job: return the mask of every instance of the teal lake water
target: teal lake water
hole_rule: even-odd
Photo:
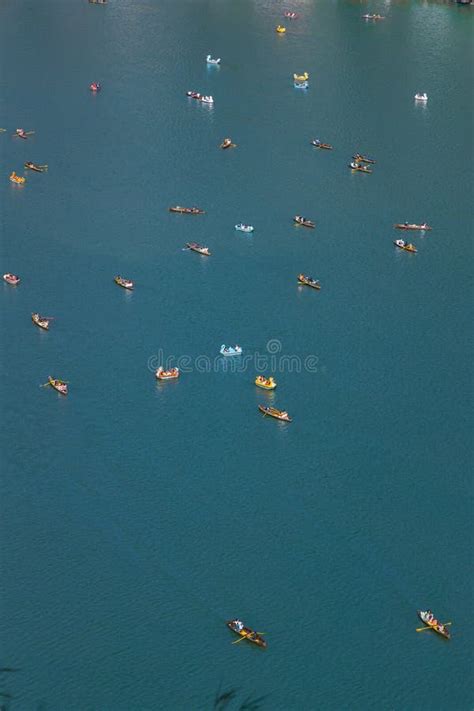
[[[237,691],[226,711],[238,709],[246,697],[264,697],[259,708],[274,710],[466,711],[472,707],[472,479],[471,419],[472,347],[472,9],[443,4],[220,0],[111,0],[107,6],[60,0],[6,0],[0,8],[3,69],[0,78],[0,134],[1,270],[22,276],[18,288],[0,284],[2,330],[1,665],[19,672],[0,672],[0,698],[8,711],[183,711],[212,709],[217,689]],[[175,382],[157,384],[153,371],[161,355],[216,358],[221,343],[241,344],[246,354],[314,356],[310,370],[275,372],[277,391],[269,394],[254,387],[255,368],[226,373],[220,362],[207,373],[192,369]],[[233,642],[224,622],[234,616],[267,635],[267,650]],[[395,221],[430,222],[433,231],[409,236],[419,250],[415,255],[395,250]],[[416,634],[418,608],[428,608],[453,625],[450,643],[429,632]],[[355,149],[377,158],[373,175],[351,174],[347,164]],[[47,174],[29,174],[22,189],[7,180],[27,160],[50,165]],[[260,417],[258,403],[272,403],[294,417],[291,425]],[[71,382],[67,399],[41,386],[49,374]],[[168,213],[171,204],[200,205],[207,213],[198,217]],[[321,280],[322,291],[297,288],[296,275],[302,271]],[[32,326],[32,311],[56,317],[47,333]],[[189,239],[210,246],[210,259],[181,249]],[[212,108],[186,98],[187,89],[214,95]],[[292,74],[310,72],[309,91],[293,89]],[[295,213],[316,220],[316,230],[292,227]],[[136,281],[131,294],[113,284],[115,273]],[[315,151],[308,142],[317,137],[334,145],[334,151]],[[364,12],[380,12],[387,19],[374,25],[360,19]],[[36,132],[27,142],[10,136],[18,126]],[[256,226],[252,237],[233,231],[240,221]],[[222,57],[221,68],[206,67],[207,53]],[[217,148],[226,135],[239,145],[228,152]],[[415,105],[413,94],[427,91],[428,105]],[[298,11],[298,21],[282,20],[283,9]],[[96,97],[87,88],[96,79],[104,88]],[[278,37],[273,28],[284,21],[287,35]]]

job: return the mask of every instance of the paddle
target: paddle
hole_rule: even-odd
[[[231,644],[236,644],[240,642],[245,639],[249,638],[250,636],[250,634],[245,634],[247,635],[242,636],[237,640],[236,640]],[[260,635],[264,635],[267,633],[262,632],[258,632],[256,634]]]
[[[432,627],[423,627],[419,628],[416,628],[416,631],[419,632],[424,631],[430,629],[435,629]],[[449,623],[443,623],[442,627],[443,626],[448,626],[452,624],[452,622],[447,622]]]
[[[248,637],[249,635],[245,634],[247,635],[242,636],[237,640],[233,641],[232,644],[236,644],[242,641]]]

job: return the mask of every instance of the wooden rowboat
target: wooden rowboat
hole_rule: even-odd
[[[331,150],[334,148],[331,144],[323,143],[318,140],[311,140],[311,145],[317,148]]]
[[[228,628],[240,636],[242,640],[246,639],[251,642],[262,648],[266,648],[267,644],[266,642],[260,634],[245,626],[243,624],[241,621],[236,619],[225,622]]]
[[[301,274],[297,277],[299,285],[306,285],[318,290],[320,290],[321,286],[319,280],[315,280],[311,277]]]
[[[419,224],[414,223],[410,223],[404,222],[406,223],[398,223],[394,225],[395,228],[403,230],[409,230],[428,231],[432,229],[427,223]]]
[[[128,290],[133,290],[134,286],[134,283],[130,280],[123,278],[120,276],[115,276],[114,279],[115,283],[123,288],[127,289]]]
[[[194,251],[204,256],[212,256],[208,247],[205,247],[194,242],[191,242],[186,244],[186,248],[190,250]]]
[[[197,207],[190,207],[174,206],[169,208],[170,213],[171,212],[183,214],[205,214],[205,211]]]
[[[315,224],[314,222],[298,215],[293,218],[296,224],[310,228],[315,228]]]
[[[54,379],[50,376],[48,376],[48,383],[58,392],[63,395],[67,395],[68,393],[68,387],[67,383],[59,379]]]
[[[291,422],[292,420],[286,411],[281,411],[276,408],[262,405],[258,405],[258,409],[265,415],[268,415],[277,419],[284,421]]]
[[[35,164],[29,161],[24,163],[24,168],[32,170],[36,172],[44,172],[48,169],[48,165],[41,165]]]
[[[428,627],[432,629],[446,639],[450,639],[450,633],[446,625],[438,621],[430,610],[424,611],[418,610],[417,613],[420,618],[424,624]]]
[[[376,161],[372,159],[357,153],[353,156],[353,160],[357,162],[359,162],[371,164],[375,164],[377,162]]]
[[[365,165],[363,165],[353,162],[351,162],[348,167],[350,167],[352,171],[359,172],[368,173],[372,173],[372,170]]]
[[[45,318],[46,317],[41,317],[39,313],[33,313],[32,316],[32,320],[34,324],[41,328],[45,330],[49,330],[49,319]]]

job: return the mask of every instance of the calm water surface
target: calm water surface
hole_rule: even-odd
[[[2,58],[0,120],[2,228],[1,269],[21,274],[20,287],[0,286],[2,329],[2,505],[1,665],[22,669],[0,674],[0,688],[12,711],[211,710],[217,689],[238,689],[238,699],[264,697],[260,707],[279,711],[472,709],[471,503],[470,396],[471,219],[472,95],[472,10],[449,5],[229,0],[112,0],[104,7],[73,0],[5,0],[0,7]],[[317,372],[281,372],[275,394],[255,390],[253,365],[244,372],[190,372],[174,383],[156,384],[152,370],[159,354],[215,357],[221,343],[240,343],[247,353],[264,353],[273,338],[280,354],[317,357]],[[415,235],[417,255],[395,251],[393,222],[428,220],[434,231]],[[224,621],[235,616],[267,634],[267,651],[232,642]],[[415,631],[419,607],[431,607],[441,619],[453,621],[451,642]],[[49,164],[48,174],[30,174],[23,190],[11,185],[6,176],[26,160]],[[377,157],[373,175],[352,175],[346,164],[355,149]],[[270,401],[295,417],[291,426],[260,418],[256,404]],[[67,399],[40,386],[50,374],[71,381]],[[301,270],[322,280],[322,291],[299,290],[294,280]],[[287,7],[301,14],[282,37],[273,32]],[[213,254],[208,260],[181,249],[188,239],[208,244]],[[32,310],[56,317],[48,334],[31,326]],[[203,217],[170,215],[171,204],[202,205]],[[213,108],[187,100],[188,88],[215,95]],[[317,220],[317,230],[294,229],[291,219],[296,212]],[[292,87],[292,73],[310,72],[310,90],[299,92]],[[113,286],[117,272],[137,282],[132,295]],[[335,145],[332,152],[314,151],[308,142],[316,136]],[[388,18],[375,25],[361,21],[363,12],[379,12]],[[19,126],[36,131],[28,142],[10,138]],[[255,224],[252,238],[234,232],[235,222]],[[223,57],[221,68],[206,68],[206,53]],[[239,145],[233,152],[217,149],[225,135]],[[416,91],[429,93],[427,106],[413,104]],[[93,79],[104,84],[96,97],[87,89]]]

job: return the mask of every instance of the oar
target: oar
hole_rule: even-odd
[[[44,387],[52,384],[48,381],[49,382],[40,385],[40,387]]]
[[[247,635],[242,636],[237,640],[232,642],[232,644],[236,644],[244,640],[245,639],[247,639],[249,635],[245,634]]]
[[[419,628],[416,628],[416,631],[419,632],[424,631],[430,629],[435,629],[432,627],[423,627]],[[452,622],[448,622],[446,623],[441,623],[443,627],[444,626],[448,626],[452,624]]]

